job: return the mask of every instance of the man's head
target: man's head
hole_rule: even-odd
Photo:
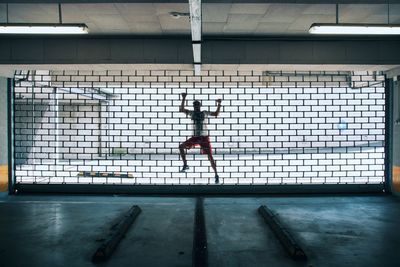
[[[200,111],[201,106],[201,102],[197,100],[196,99],[193,103],[194,110],[196,111]]]

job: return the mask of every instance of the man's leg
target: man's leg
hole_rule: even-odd
[[[214,171],[215,175],[217,175],[217,172],[215,160],[213,158],[212,154],[208,151],[207,150],[208,158]]]
[[[211,144],[209,140],[209,137],[204,137],[201,144],[201,147],[203,151],[203,153],[207,154],[207,155],[215,174],[215,183],[219,183],[219,177],[217,172],[216,163],[214,159],[213,160]]]
[[[192,138],[190,138],[187,140],[179,146],[180,155],[184,165],[183,166],[181,170],[181,172],[184,172],[189,169],[189,165],[188,167],[187,162],[185,150],[186,148],[190,148],[192,145]]]
[[[207,152],[208,158],[214,171],[215,175],[215,183],[218,184],[219,182],[219,174],[218,176],[215,160],[213,158],[211,151],[212,150],[208,150]]]
[[[203,137],[200,144],[201,145],[202,153],[203,154],[207,154],[209,160],[214,171],[215,175],[217,175],[217,172],[215,160],[213,159],[212,152],[211,143],[210,145],[209,137]]]
[[[185,153],[185,148],[184,144],[180,144],[179,149],[181,158],[184,164],[184,166],[187,166],[186,154]]]

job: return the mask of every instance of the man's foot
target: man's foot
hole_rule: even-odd
[[[189,169],[189,166],[185,164],[180,171],[181,172],[187,172],[185,171]]]
[[[215,183],[218,184],[219,182],[219,177],[217,174],[215,177]]]

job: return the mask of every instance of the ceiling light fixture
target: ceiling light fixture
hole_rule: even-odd
[[[15,23],[11,24],[7,23],[8,24],[0,24],[0,34],[84,34],[88,33],[88,27],[84,24],[61,24],[63,25],[57,24],[25,24]]]
[[[371,24],[320,24],[316,23],[312,24],[309,30],[309,33],[314,34],[333,34],[354,35],[396,35],[400,34],[400,25],[393,25]]]
[[[336,6],[336,23],[313,23],[309,29],[309,33],[312,34],[338,35],[400,35],[400,24],[390,24],[389,4],[388,2],[387,15],[387,24],[359,24],[339,23],[339,8],[337,3]]]
[[[62,17],[61,4],[58,4],[59,19],[59,23],[9,23],[8,12],[8,4],[6,4],[6,23],[0,23],[0,34],[88,34],[88,27],[84,24],[62,24]]]

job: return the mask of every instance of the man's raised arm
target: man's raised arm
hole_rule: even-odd
[[[222,101],[223,100],[220,99],[216,100],[217,104],[217,110],[214,112],[209,113],[213,116],[217,117],[219,115],[221,107],[221,103]]]
[[[186,109],[185,108],[185,102],[187,94],[185,93],[181,93],[182,98],[181,105],[180,104],[179,112],[185,112],[183,113],[188,114],[188,110]]]

